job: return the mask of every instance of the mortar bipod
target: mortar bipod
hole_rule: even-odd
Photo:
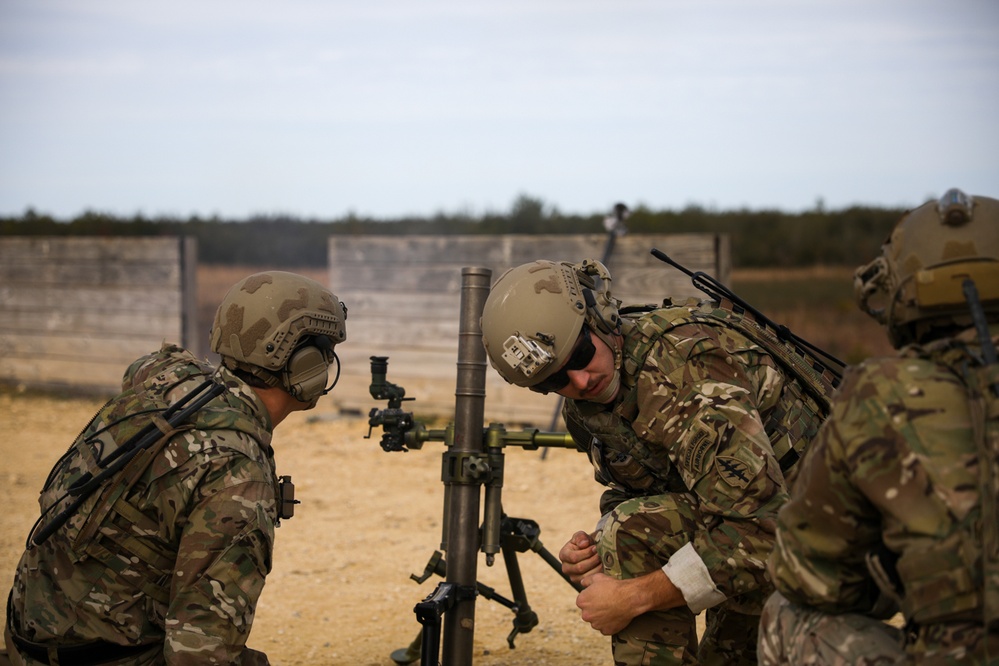
[[[530,606],[516,553],[534,551],[561,577],[580,592],[582,588],[562,573],[560,561],[539,540],[540,528],[534,520],[507,516],[501,507],[505,465],[505,446],[518,446],[527,450],[536,450],[542,446],[578,449],[570,434],[563,432],[541,432],[537,430],[507,431],[504,425],[495,423],[482,430],[480,445],[474,452],[454,448],[454,426],[450,423],[446,428],[429,430],[400,407],[406,390],[386,381],[387,357],[372,357],[372,395],[390,401],[387,409],[372,409],[369,415],[369,439],[375,427],[382,429],[381,447],[388,452],[419,450],[429,441],[443,441],[447,446],[442,455],[441,479],[444,484],[444,507],[441,547],[446,553],[454,540],[467,539],[463,529],[454,536],[448,532],[452,523],[451,494],[454,488],[485,487],[482,524],[476,524],[476,543],[470,548],[485,553],[487,566],[493,566],[496,553],[502,553],[513,598],[509,599],[475,579],[473,584],[440,585],[413,609],[424,629],[409,646],[392,651],[391,658],[396,664],[408,664],[420,659],[426,664],[437,664],[437,651],[441,646],[442,617],[459,603],[480,596],[508,608],[514,613],[513,628],[507,638],[508,646],[513,650],[516,635],[530,632],[538,623],[538,617]],[[422,576],[411,575],[412,579],[421,584],[434,574],[447,578],[445,555],[438,551],[430,559]]]
[[[510,600],[499,593],[493,588],[477,581],[474,594],[505,607],[514,613],[513,628],[507,638],[508,647],[514,650],[516,635],[529,632],[539,623],[537,614],[530,607],[516,554],[531,551],[536,553],[571,586],[578,592],[583,590],[581,585],[573,582],[562,572],[559,560],[545,548],[539,539],[540,529],[536,521],[504,515],[501,522],[501,548],[514,600]],[[423,627],[410,646],[392,651],[391,658],[398,665],[410,664],[421,658],[421,663],[436,663],[426,658],[432,654],[434,660],[439,651],[441,623],[440,617],[452,606],[456,595],[461,591],[454,586],[444,589],[445,583],[440,583],[434,591],[413,609]],[[435,551],[428,562],[421,575],[411,574],[411,579],[421,584],[434,575],[446,577],[446,562],[441,551]],[[428,654],[423,654],[423,645],[428,646]]]

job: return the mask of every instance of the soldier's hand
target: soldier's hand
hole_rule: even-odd
[[[559,552],[559,558],[562,563],[562,572],[569,577],[572,582],[579,583],[585,575],[602,571],[602,565],[597,551],[597,547],[591,536],[585,532],[578,530]]]
[[[581,583],[584,589],[577,597],[576,605],[582,610],[581,618],[606,636],[621,632],[637,616],[650,611],[668,609],[687,605],[680,591],[663,571],[659,570],[638,577],[620,580],[602,573],[596,573],[583,577]]]
[[[581,582],[585,589],[577,597],[576,604],[581,610],[581,617],[594,629],[608,636],[616,634],[625,629],[638,613],[629,593],[633,579],[622,581],[602,573],[596,573],[583,578]]]

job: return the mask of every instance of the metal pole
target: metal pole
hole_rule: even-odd
[[[483,478],[474,470],[484,467],[483,439],[486,363],[485,351],[481,338],[480,317],[490,288],[491,270],[486,268],[466,267],[462,271],[454,437],[444,463],[462,467],[445,473],[450,483],[447,514],[449,518],[446,581],[459,586],[457,603],[445,614],[442,662],[444,666],[466,666],[472,663],[474,629],[475,592],[479,543],[480,490]]]

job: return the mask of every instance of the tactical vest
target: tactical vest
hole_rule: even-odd
[[[689,491],[660,443],[651,444],[638,438],[625,415],[638,413],[637,378],[651,349],[662,336],[679,326],[690,324],[727,327],[737,331],[760,347],[774,359],[785,376],[784,387],[779,401],[766,417],[764,425],[781,468],[787,478],[829,412],[831,395],[839,381],[838,373],[824,365],[806,351],[781,340],[775,332],[735,308],[730,302],[715,303],[693,299],[677,304],[667,299],[661,308],[622,309],[626,330],[621,365],[621,392],[612,410],[604,405],[583,401],[567,400],[563,412],[567,428],[581,448],[587,451],[599,482],[627,496],[638,496]]]
[[[920,346],[912,345],[899,352],[901,357],[925,360],[949,368],[962,382],[967,392],[972,432],[978,457],[980,512],[971,511],[962,517],[949,512],[955,521],[947,537],[935,541],[923,539],[918,542],[919,547],[908,547],[897,561],[897,576],[903,586],[898,601],[905,616],[918,624],[955,620],[980,621],[992,631],[999,631],[999,494],[999,364],[985,365],[975,349],[951,338]],[[976,569],[980,570],[982,578],[977,580]]]
[[[167,603],[178,544],[166,543],[157,537],[160,531],[158,517],[141,511],[131,500],[135,487],[151,464],[177,434],[189,430],[215,430],[221,428],[242,432],[258,442],[268,442],[270,435],[238,406],[238,398],[227,392],[193,414],[184,424],[171,428],[160,415],[171,405],[166,401],[166,393],[186,384],[191,390],[212,375],[212,367],[181,363],[169,368],[169,382],[152,388],[127,390],[107,403],[94,417],[49,475],[40,499],[43,515],[65,506],[66,490],[82,478],[97,476],[107,462],[114,459],[119,448],[152,422],[161,435],[87,498],[61,528],[78,560],[93,558],[118,574],[121,579],[160,603]],[[184,460],[172,460],[179,466]],[[121,575],[127,568],[128,576]]]

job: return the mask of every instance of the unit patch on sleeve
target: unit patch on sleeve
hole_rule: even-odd
[[[720,477],[729,485],[736,488],[745,489],[755,475],[747,463],[735,457],[729,456],[717,456],[715,460],[716,469]]]

